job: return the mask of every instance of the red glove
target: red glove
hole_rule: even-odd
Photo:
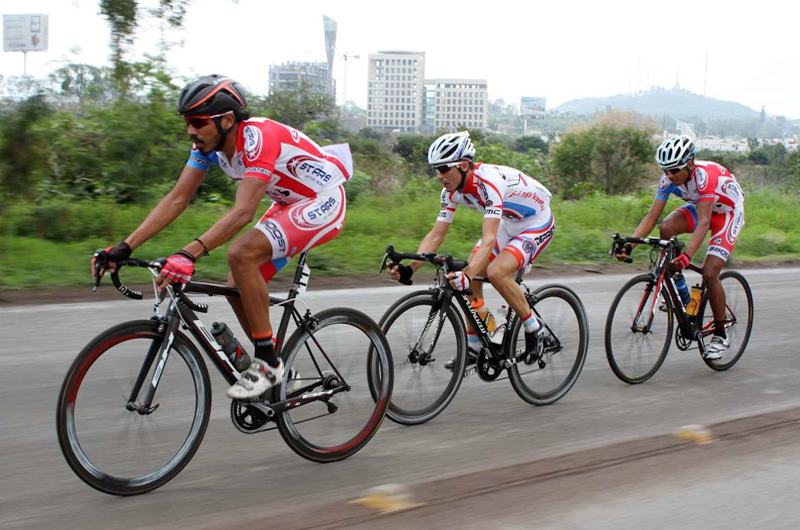
[[[186,285],[191,279],[194,273],[194,258],[189,253],[182,250],[168,258],[159,276],[159,280],[166,279],[171,283],[179,282]]]
[[[449,274],[449,282],[454,289],[461,291],[468,289],[470,285],[470,278],[466,274],[461,271]]]
[[[690,263],[690,258],[685,254],[680,254],[674,261],[675,264],[682,270],[688,267]]]

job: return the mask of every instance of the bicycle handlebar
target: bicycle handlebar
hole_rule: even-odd
[[[449,254],[438,255],[434,253],[424,253],[420,254],[396,252],[391,244],[386,246],[386,250],[379,273],[386,269],[388,264],[395,265],[399,265],[401,261],[408,259],[427,262],[432,264],[437,268],[442,268],[446,273],[459,271],[467,267],[468,262],[463,260],[456,260]],[[404,282],[402,278],[400,282],[410,286],[413,282],[409,279]],[[471,291],[467,290],[464,293],[471,294]]]
[[[119,277],[119,271],[124,266],[133,266],[147,268],[156,271],[160,271],[165,262],[165,258],[151,261],[130,258],[126,260],[115,262],[116,268],[110,274],[112,282],[119,292],[130,299],[141,300],[144,296],[142,292],[131,288],[122,283]],[[176,288],[174,292],[179,300],[188,307],[197,312],[207,313],[208,309],[208,305],[194,301],[185,294],[183,288]],[[101,280],[99,272],[103,267],[99,262],[95,267],[97,272],[96,276],[95,291]]]

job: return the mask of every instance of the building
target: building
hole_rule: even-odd
[[[404,132],[417,132],[422,125],[423,91],[425,52],[405,51],[383,51],[369,55],[367,113],[367,126],[371,128]]]
[[[425,81],[425,103],[424,113],[425,121],[423,125],[426,132],[451,131],[468,129],[488,129],[488,96],[486,80],[466,79],[433,79]],[[430,107],[431,94],[433,97],[433,108]]]
[[[328,64],[319,62],[289,62],[278,65],[271,65],[269,69],[269,93],[297,90],[302,83],[306,83],[313,91],[333,95],[335,91],[335,84],[329,75]]]

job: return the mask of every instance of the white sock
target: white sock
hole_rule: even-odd
[[[521,319],[526,333],[536,332],[540,329],[541,325],[534,315],[532,311],[527,317]]]

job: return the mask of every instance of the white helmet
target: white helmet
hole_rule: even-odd
[[[689,160],[697,153],[692,139],[686,135],[681,135],[667,140],[658,147],[655,158],[658,165],[664,170],[671,170],[680,169],[686,166]]]
[[[461,161],[467,159],[472,160],[476,151],[474,146],[470,139],[468,130],[462,132],[446,134],[436,139],[431,145],[428,151],[428,163],[433,166]]]

